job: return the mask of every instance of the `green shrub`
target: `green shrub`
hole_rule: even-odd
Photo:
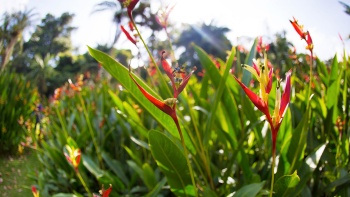
[[[0,144],[1,142],[0,150],[0,154],[5,154],[14,153],[19,149],[20,142],[25,141],[25,137],[29,135],[22,127],[22,126],[26,120],[26,124],[32,125],[35,120],[35,111],[39,100],[39,96],[37,90],[31,86],[30,82],[26,81],[24,77],[21,75],[8,72],[2,72],[0,75],[0,87],[1,91],[0,100]]]

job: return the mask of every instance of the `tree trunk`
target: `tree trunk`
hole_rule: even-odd
[[[8,46],[6,47],[5,52],[3,55],[1,64],[0,68],[1,68],[0,72],[2,72],[6,69],[5,68],[8,63],[13,52],[14,47],[17,42],[20,35],[20,33],[16,35],[17,36],[12,37],[10,42]]]

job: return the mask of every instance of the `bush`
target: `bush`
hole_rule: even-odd
[[[31,86],[30,82],[26,81],[24,77],[21,75],[8,72],[2,72],[0,75],[0,87],[1,91],[0,100],[0,114],[1,112],[0,121],[0,144],[1,142],[0,150],[0,154],[6,154],[15,153],[18,149],[20,145],[20,142],[25,141],[25,137],[29,135],[28,134],[25,129],[22,128],[26,120],[27,126],[33,126],[33,122],[35,125],[35,112],[37,109],[37,105],[39,101],[39,98],[37,90]]]

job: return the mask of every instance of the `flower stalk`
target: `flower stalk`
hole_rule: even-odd
[[[304,40],[306,43],[307,44],[306,49],[310,51],[310,64],[309,83],[309,87],[307,99],[308,103],[307,105],[309,106],[310,102],[309,101],[311,95],[312,83],[312,77],[313,59],[313,49],[314,47],[312,39],[310,34],[309,31],[304,31],[303,29],[303,25],[300,25],[297,20],[293,17],[293,22],[291,19],[290,22],[297,33],[298,33],[302,40]]]
[[[291,84],[290,80],[291,74],[291,70],[286,73],[286,77],[285,82],[284,91],[281,95],[281,83],[279,80],[277,81],[275,102],[275,108],[271,116],[268,103],[268,102],[272,85],[272,76],[273,70],[272,66],[268,63],[266,52],[269,49],[265,46],[260,48],[263,49],[263,53],[264,59],[263,63],[255,59],[252,66],[246,65],[242,65],[242,67],[251,73],[259,81],[260,87],[259,95],[256,94],[251,90],[247,87],[239,80],[234,76],[235,79],[239,84],[248,97],[257,108],[265,115],[268,122],[270,126],[272,137],[272,156],[271,177],[270,196],[274,195],[273,194],[274,176],[274,172],[276,157],[276,149],[277,135],[285,113],[289,104],[290,100]]]

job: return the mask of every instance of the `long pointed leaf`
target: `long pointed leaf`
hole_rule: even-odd
[[[184,153],[179,148],[170,138],[158,131],[152,130],[149,133],[149,142],[152,154],[161,170],[165,175],[167,179],[172,191],[178,196],[190,196],[195,195],[191,191],[187,190],[192,186],[189,170]]]

